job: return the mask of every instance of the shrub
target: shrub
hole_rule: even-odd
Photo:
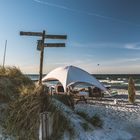
[[[90,121],[92,125],[96,127],[100,127],[101,128],[103,124],[102,120],[101,120],[99,115],[97,114],[95,114],[91,119],[90,117]]]
[[[85,119],[85,120],[89,120],[90,119],[88,115],[84,112],[83,111],[80,111],[76,113]]]
[[[87,125],[89,124],[85,122],[80,125],[84,128],[85,132],[86,131],[90,129],[89,125]]]
[[[72,96],[70,95],[56,94],[54,95],[53,96],[53,97],[60,101],[71,108],[72,109],[74,110],[74,101]]]
[[[101,120],[99,115],[97,114],[93,115],[95,116],[89,117],[88,114],[84,113],[86,112],[81,111],[79,112],[77,112],[77,114],[84,118],[84,119],[90,123],[95,127],[100,127],[101,128],[103,124],[103,121]],[[85,123],[83,126],[85,127],[83,127],[85,130],[86,127]]]

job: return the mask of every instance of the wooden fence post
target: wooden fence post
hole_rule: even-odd
[[[50,140],[51,134],[52,134],[52,130],[53,118],[51,117],[51,113],[49,112],[43,112],[41,113],[40,114],[40,121],[39,136],[39,140]]]

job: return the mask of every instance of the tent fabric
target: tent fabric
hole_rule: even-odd
[[[75,83],[79,82],[83,83],[87,83],[89,84],[97,87],[104,91],[108,90],[95,78],[95,77],[91,75],[87,72],[77,67],[73,66],[67,66],[63,67],[60,67],[53,70],[46,75],[42,80],[44,83],[44,81],[57,80],[61,83],[64,88],[65,93],[67,90],[67,86],[71,84],[71,83]]]

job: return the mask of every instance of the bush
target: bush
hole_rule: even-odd
[[[89,117],[85,112],[81,111],[80,111],[76,113],[78,114],[78,115],[82,117],[86,120],[89,120]]]
[[[101,120],[99,115],[97,114],[95,114],[91,119],[90,117],[90,121],[93,126],[102,128],[103,123],[102,120]]]
[[[72,109],[74,110],[74,101],[72,96],[70,95],[56,94],[52,96],[61,102],[68,106]]]
[[[95,127],[100,127],[101,128],[103,124],[103,121],[101,120],[99,115],[97,114],[93,115],[95,116],[89,117],[88,114],[84,113],[86,112],[81,111],[79,112],[77,112],[77,114],[84,118],[84,119],[90,123]],[[88,127],[84,124],[83,126],[85,127],[83,127],[84,129]]]
[[[90,128],[88,124],[88,123],[85,122],[81,124],[85,131],[89,130]]]

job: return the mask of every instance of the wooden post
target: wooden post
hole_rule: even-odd
[[[51,118],[51,113],[49,112],[42,112],[44,113],[40,113],[40,125],[39,136],[39,140],[50,140],[50,139],[52,132],[53,118],[52,116]]]
[[[3,59],[3,69],[5,65],[5,63],[6,51],[7,43],[7,39],[5,42],[5,46]]]
[[[47,119],[46,113],[41,113],[40,116],[40,133],[39,140],[47,140],[47,126],[46,117]]]
[[[39,75],[40,73],[39,80],[39,84],[41,85],[42,84],[42,80],[43,66],[43,62],[44,50],[44,46],[45,34],[45,30],[43,30],[42,39],[41,49],[40,54],[40,66]]]

